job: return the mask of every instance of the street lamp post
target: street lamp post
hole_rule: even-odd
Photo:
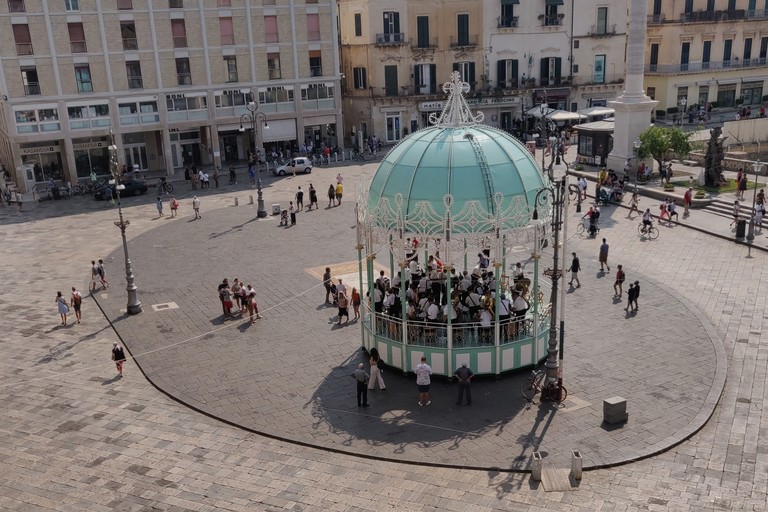
[[[253,144],[253,153],[255,161],[257,180],[257,217],[262,218],[267,217],[267,213],[263,199],[262,184],[260,173],[260,166],[258,161],[259,153],[256,141],[257,132],[256,127],[257,121],[267,127],[266,119],[266,115],[262,112],[258,110],[259,105],[254,100],[244,105],[248,112],[241,115],[240,120],[240,133],[245,131],[243,124],[245,122],[251,124]],[[253,91],[251,93],[253,99]]]
[[[541,137],[543,142],[542,153],[542,173],[545,169],[545,154],[548,141],[548,136],[547,125],[545,115],[547,113],[548,105],[547,103],[540,103],[541,123]]]
[[[113,223],[120,229],[124,252],[126,276],[127,284],[126,288],[128,297],[126,310],[129,315],[137,314],[142,312],[142,305],[138,298],[137,290],[128,251],[128,246],[126,236],[126,229],[130,222],[129,220],[124,220],[121,205],[121,190],[125,188],[121,183],[121,177],[119,167],[117,152],[117,147],[114,140],[114,135],[110,127],[110,144],[108,148],[110,172],[115,183],[119,220]]]
[[[544,207],[551,198],[552,202],[552,215],[551,224],[554,242],[553,251],[553,265],[551,269],[545,270],[544,274],[551,278],[550,315],[550,328],[546,364],[546,385],[549,390],[556,388],[557,395],[549,394],[550,398],[554,398],[559,402],[561,398],[562,383],[558,355],[558,321],[557,317],[558,283],[562,273],[559,263],[559,244],[560,232],[563,221],[563,209],[565,202],[565,194],[567,190],[567,175],[554,182],[550,172],[550,187],[540,189],[535,198],[534,205],[533,220],[538,220],[538,206]]]
[[[680,99],[679,103],[681,107],[680,118],[680,126],[682,126],[684,122],[685,113],[687,102],[687,98],[684,97]]]
[[[754,234],[755,226],[755,214],[756,196],[758,184],[758,178],[759,174],[762,170],[763,164],[759,161],[753,164],[753,168],[755,176],[754,183],[753,200],[752,204],[751,217],[748,230],[747,240],[751,243],[755,238]]]

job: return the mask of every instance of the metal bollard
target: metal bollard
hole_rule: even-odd
[[[583,459],[579,450],[572,450],[571,469],[571,473],[574,479],[581,480],[582,474]]]
[[[235,197],[234,200],[234,206],[239,206],[239,201],[237,197]]]
[[[252,205],[254,204],[254,199],[253,195],[249,195],[249,203],[247,204]]]
[[[532,455],[533,460],[532,464],[531,477],[533,481],[541,481],[543,465],[542,457],[540,452],[534,451]]]

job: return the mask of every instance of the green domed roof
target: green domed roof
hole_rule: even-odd
[[[545,185],[545,179],[531,155],[521,143],[505,132],[485,125],[467,123],[457,126],[438,125],[415,132],[392,149],[378,168],[371,182],[368,193],[368,210],[382,211],[382,204],[391,212],[383,217],[374,215],[376,225],[390,229],[394,228],[395,217],[400,217],[400,223],[407,231],[438,235],[445,230],[445,219],[450,219],[451,228],[455,233],[459,219],[464,227],[457,231],[477,233],[491,232],[497,227],[504,229],[522,228],[530,223],[535,196]]]

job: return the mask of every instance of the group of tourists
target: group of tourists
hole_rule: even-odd
[[[241,319],[247,311],[251,323],[261,318],[256,299],[256,292],[251,284],[245,285],[236,277],[231,285],[226,277],[218,287],[218,294],[222,305],[223,315],[223,319],[236,318],[232,311],[234,306]]]

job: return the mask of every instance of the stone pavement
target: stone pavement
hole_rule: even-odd
[[[284,443],[236,429],[184,408],[150,387],[129,362],[125,379],[117,381],[107,353],[115,336],[89,299],[84,302],[85,324],[60,329],[53,304],[54,290],[87,285],[88,261],[114,250],[118,243],[114,210],[75,200],[40,205],[21,215],[10,209],[0,210],[0,274],[5,285],[0,293],[3,327],[0,396],[5,413],[0,423],[0,510],[410,510],[767,510],[768,456],[760,441],[768,424],[763,412],[766,378],[766,354],[762,333],[765,320],[764,254],[755,252],[748,258],[746,248],[677,226],[653,242],[642,242],[635,234],[636,221],[625,221],[621,211],[602,233],[611,242],[611,260],[668,288],[692,308],[701,310],[723,339],[729,361],[725,391],[709,422],[687,441],[659,455],[621,467],[587,472],[576,493],[546,492],[522,475],[501,472],[429,467],[371,460]],[[151,197],[126,200],[131,238],[156,226]],[[204,214],[232,203],[232,194],[204,195]],[[586,262],[596,256],[596,241],[568,240]],[[111,264],[112,294],[121,293],[119,264]],[[268,189],[270,194],[294,189],[290,180],[281,180]],[[566,351],[566,384],[581,377],[572,368]],[[652,325],[665,311],[646,319],[658,339],[668,334]],[[681,373],[686,362],[675,351],[669,355]],[[139,287],[149,286],[139,274]]]
[[[530,407],[518,390],[529,372],[475,383],[472,409],[456,406],[456,385],[435,383],[430,408],[417,406],[414,379],[387,371],[388,392],[371,394],[372,407],[362,412],[356,406],[351,372],[361,359],[360,326],[336,326],[336,310],[323,305],[325,294],[319,278],[302,270],[329,265],[335,275],[338,264],[355,258],[354,194],[348,193],[340,207],[299,213],[296,227],[278,227],[276,218],[254,221],[254,207],[228,208],[205,213],[201,221],[185,216],[134,238],[131,253],[146,312],[134,317],[124,316],[125,296],[112,290],[96,294],[97,301],[149,380],[169,395],[207,414],[270,436],[351,453],[362,452],[385,459],[478,468],[528,469],[533,451],[542,450],[549,464],[566,467],[573,448],[581,450],[586,467],[611,465],[646,456],[680,442],[701,426],[711,413],[722,390],[727,362],[719,337],[703,317],[672,292],[625,265],[629,278],[643,281],[642,314],[631,315],[624,313],[625,303],[613,299],[613,279],[588,261],[596,256],[593,240],[573,244],[574,250],[584,250],[583,288],[569,290],[566,312],[568,320],[566,378],[569,398],[561,409],[547,404]],[[242,279],[256,288],[263,319],[252,325],[246,320],[224,321],[216,290],[223,277]],[[602,401],[617,395],[628,399],[631,421],[621,428],[602,425]],[[110,268],[118,268],[123,250],[117,248],[106,260]],[[523,248],[507,258],[511,261],[528,258],[531,248]],[[151,306],[174,302],[179,308],[155,310]],[[295,178],[307,188],[307,177]],[[648,324],[666,333],[660,337]],[[356,278],[346,286],[359,286]]]

